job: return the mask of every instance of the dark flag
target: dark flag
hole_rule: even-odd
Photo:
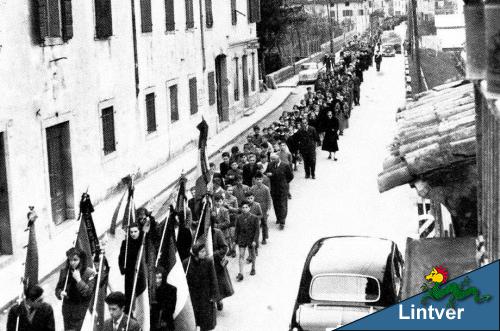
[[[25,265],[24,283],[25,289],[32,285],[38,285],[38,271],[39,267],[38,258],[38,251],[36,235],[35,224],[37,217],[34,207],[30,206],[29,208],[30,210],[27,216],[28,220],[26,231],[29,231],[29,236],[28,240]]]
[[[185,227],[186,225],[186,204],[187,200],[186,193],[186,184],[187,180],[184,175],[185,174],[182,174],[180,179],[179,180],[179,190],[178,192],[176,206],[175,211],[178,218],[179,223],[179,227]]]
[[[201,200],[206,194],[212,190],[212,175],[209,170],[208,163],[207,151],[206,151],[208,135],[208,125],[204,119],[201,120],[203,121],[198,124],[197,129],[200,131],[198,148],[199,152],[197,171],[195,186],[196,188],[196,200]]]

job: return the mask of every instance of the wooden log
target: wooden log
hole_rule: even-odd
[[[412,181],[414,177],[409,171],[408,167],[403,163],[399,163],[399,164],[379,174],[377,179],[379,192],[382,193],[391,189],[398,186],[406,184]]]
[[[383,169],[386,170],[392,168],[400,163],[404,162],[403,161],[401,157],[393,155],[390,155],[384,159],[383,164]]]
[[[450,148],[452,155],[453,155],[458,159],[456,160],[461,159],[465,157],[475,157],[476,155],[476,137],[474,136],[475,137],[471,137],[464,139],[460,140],[451,142],[450,144]]]

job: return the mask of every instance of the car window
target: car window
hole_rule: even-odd
[[[314,69],[316,68],[315,64],[302,64],[301,66],[301,70],[307,70]]]
[[[379,300],[380,296],[380,285],[377,279],[369,276],[350,274],[325,274],[323,275],[317,275],[312,279],[310,287],[310,296],[312,300],[323,301],[348,302],[375,302]]]

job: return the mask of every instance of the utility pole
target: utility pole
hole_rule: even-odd
[[[328,18],[329,22],[328,27],[329,25],[330,44],[330,53],[333,54],[334,54],[333,35],[332,23],[331,12],[331,5],[330,0],[329,0],[327,4]]]
[[[411,10],[412,26],[411,34],[413,35],[413,40],[412,45],[414,48],[413,54],[414,56],[414,65],[416,68],[417,74],[416,72],[417,79],[418,93],[420,93],[422,89],[421,74],[421,67],[419,49],[419,43],[418,24],[417,13],[416,9],[417,5],[416,0],[409,0]]]

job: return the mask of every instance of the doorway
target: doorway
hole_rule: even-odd
[[[248,62],[247,55],[243,55],[242,58],[242,62],[243,82],[243,90],[244,102],[244,106],[247,107],[249,106],[249,102],[248,98],[249,94],[248,72]]]
[[[221,54],[222,55],[217,56],[215,60],[217,95],[217,109],[220,122],[229,121],[229,106],[227,70],[227,63],[225,55]]]
[[[46,129],[47,142],[48,164],[52,213],[53,222],[57,225],[68,219],[74,219],[75,215],[74,204],[73,181],[72,173],[71,154],[70,141],[69,122],[65,122]]]
[[[0,131],[0,255],[9,254],[13,254],[12,248],[11,225],[10,223],[8,191],[6,159],[6,151],[4,137],[4,133]]]

